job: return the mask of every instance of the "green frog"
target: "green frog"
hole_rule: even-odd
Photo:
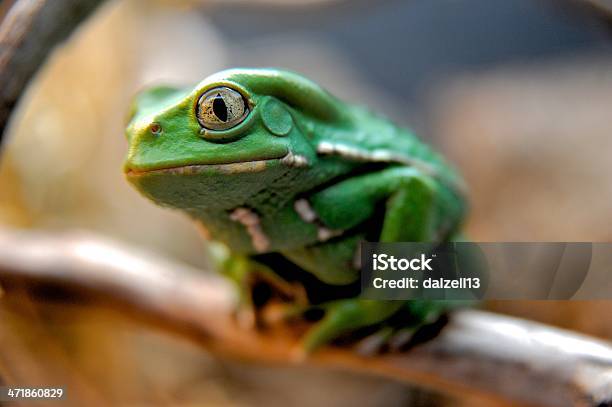
[[[316,319],[301,341],[301,347],[306,353],[346,335],[370,327],[383,328],[399,314],[406,316],[404,325],[418,326],[432,321],[445,310],[445,303],[433,301],[377,301],[360,298],[358,285],[360,277],[360,241],[394,242],[403,241],[445,242],[456,237],[466,211],[462,179],[441,157],[409,131],[366,108],[341,101],[307,78],[285,69],[228,69],[210,76],[191,89],[157,86],[141,92],[135,99],[126,131],[129,147],[124,169],[130,183],[145,196],[157,204],[182,211],[195,220],[208,238],[221,243],[230,252],[221,266],[239,285],[252,305],[254,285],[246,286],[255,274],[265,276],[278,287],[287,287],[286,281],[303,283],[304,292],[289,299],[302,311],[319,310]]]

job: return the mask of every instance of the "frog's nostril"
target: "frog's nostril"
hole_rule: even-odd
[[[157,136],[161,134],[163,130],[162,126],[158,123],[154,122],[149,127],[149,129],[152,134]]]

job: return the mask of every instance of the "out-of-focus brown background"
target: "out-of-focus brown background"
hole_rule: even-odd
[[[38,75],[12,124],[0,158],[0,227],[52,230],[88,229],[210,270],[199,235],[185,217],[154,206],[128,187],[120,171],[126,148],[123,132],[124,118],[131,96],[144,85],[163,82],[191,84],[218,70],[233,66],[278,66],[302,72],[344,99],[365,104],[412,128],[445,153],[466,177],[473,209],[466,228],[471,239],[485,241],[612,241],[612,37],[609,22],[591,9],[566,1],[524,0],[386,1],[161,1],[127,0],[109,2],[54,54]],[[74,405],[349,405],[442,405],[445,401],[384,380],[318,370],[248,366],[214,359],[194,346],[144,330],[109,312],[71,307],[58,303],[42,307],[27,298],[2,302],[0,289],[0,379],[15,384],[59,383],[72,388]],[[488,308],[612,339],[612,301],[582,302],[496,302]]]

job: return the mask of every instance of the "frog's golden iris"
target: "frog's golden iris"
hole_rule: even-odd
[[[235,126],[240,123],[245,119],[249,112],[247,105],[242,95],[238,92],[228,87],[217,87],[207,91],[199,98],[197,106],[197,117],[200,125],[207,129],[214,130],[226,130]]]

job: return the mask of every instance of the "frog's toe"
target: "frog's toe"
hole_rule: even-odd
[[[368,300],[356,298],[335,301],[323,305],[324,315],[307,333],[302,342],[301,346],[307,354],[326,344],[344,335],[366,327],[373,326],[385,320],[398,311],[401,306],[401,302]]]
[[[417,302],[377,301],[359,299],[347,299],[320,305],[311,309],[323,310],[323,316],[307,333],[300,344],[304,353],[308,354],[320,347],[340,339],[345,343],[349,343],[356,352],[365,355],[371,355],[386,352],[397,352],[409,349],[438,335],[442,328],[446,324],[447,318],[443,308]]]
[[[355,351],[362,356],[372,356],[380,353],[388,346],[390,341],[395,333],[392,327],[387,326],[380,329],[374,333],[360,340],[355,346]]]
[[[308,312],[309,306],[300,304],[285,303],[279,302],[271,302],[260,310],[260,317],[263,322],[268,325],[271,325],[287,321],[304,315],[304,313]]]
[[[415,346],[428,341],[437,336],[448,321],[448,317],[446,313],[443,313],[407,327],[397,328],[389,339],[386,348],[389,352],[400,352],[408,350]]]
[[[389,338],[387,344],[390,351],[395,352],[401,351],[409,346],[418,328],[414,327],[410,327],[408,328],[403,328],[395,330]]]
[[[406,350],[417,343],[414,341],[422,337],[421,330],[429,330],[431,324],[424,322],[418,325],[407,327],[398,327],[386,326],[360,340],[355,346],[355,351],[363,356],[371,356],[383,353],[392,352],[398,352]]]

